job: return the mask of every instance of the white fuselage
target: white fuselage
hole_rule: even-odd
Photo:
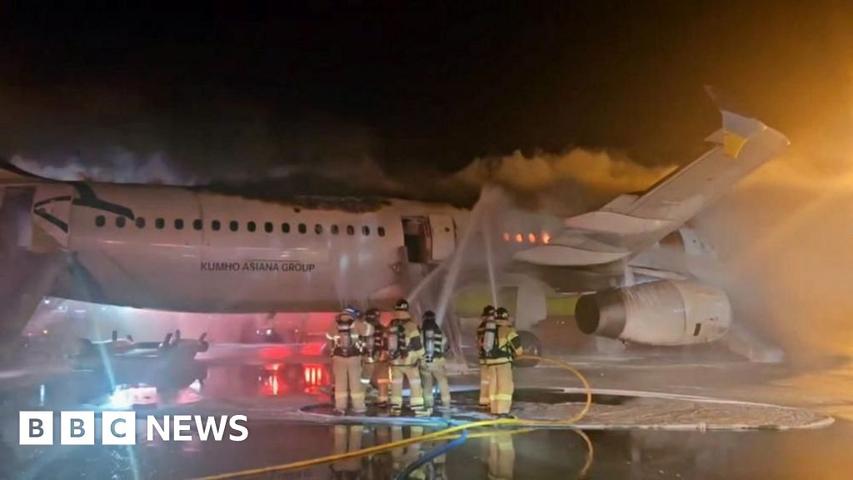
[[[469,212],[452,207],[397,200],[369,202],[341,200],[332,205],[316,205],[305,202],[269,202],[176,187],[109,185],[89,185],[97,199],[130,209],[133,218],[74,200],[73,205],[54,202],[52,207],[68,219],[68,231],[65,235],[36,216],[35,221],[73,255],[77,265],[56,295],[130,306],[202,312],[258,312],[327,310],[339,308],[342,302],[385,304],[406,293],[401,287],[411,280],[404,233],[404,218],[420,221],[426,258],[417,259],[424,263],[436,263],[453,252],[457,230],[463,228]],[[41,186],[37,197],[56,198],[65,188],[72,195],[71,185]]]

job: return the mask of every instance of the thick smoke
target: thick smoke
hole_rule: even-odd
[[[57,84],[48,89],[33,89],[0,85],[0,103],[4,106],[0,120],[0,156],[37,175],[64,180],[86,180],[125,183],[151,183],[181,185],[203,185],[220,182],[242,183],[301,175],[344,180],[384,191],[400,188],[384,175],[376,162],[377,138],[371,128],[319,111],[293,111],[285,118],[273,107],[254,100],[216,94],[202,95],[204,102],[174,105],[149,91],[132,92],[88,86]]]
[[[79,159],[73,158],[56,165],[48,164],[18,155],[12,157],[11,162],[16,166],[35,175],[58,180],[73,181],[85,180],[99,182],[182,185],[192,185],[198,183],[197,177],[184,175],[171,168],[165,154],[158,152],[145,157],[119,147],[115,147],[108,164],[92,166],[83,164]]]

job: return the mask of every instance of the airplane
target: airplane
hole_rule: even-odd
[[[203,187],[116,184],[59,181],[38,177],[8,164],[0,170],[0,251],[5,267],[0,275],[0,336],[6,340],[18,335],[44,295],[104,304],[188,312],[223,313],[333,311],[351,301],[388,310],[398,298],[406,297],[423,279],[449,263],[464,243],[466,229],[478,227],[471,210],[444,204],[385,198],[272,197],[259,198]],[[731,306],[725,291],[695,279],[687,262],[673,262],[667,251],[690,257],[708,255],[713,252],[686,223],[759,166],[784,151],[790,142],[783,134],[752,118],[722,109],[722,128],[705,139],[713,145],[706,153],[660,180],[643,193],[620,195],[599,209],[567,218],[516,209],[504,212],[493,228],[481,230],[494,238],[493,246],[511,257],[508,272],[499,279],[502,295],[515,318],[524,343],[538,343],[530,328],[547,316],[547,296],[571,289],[587,292],[577,300],[575,315],[581,332],[646,345],[673,346],[712,342],[724,336],[732,324]]]

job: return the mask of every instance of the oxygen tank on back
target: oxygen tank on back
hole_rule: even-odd
[[[424,335],[425,357],[427,362],[431,362],[435,356],[436,348],[435,341],[436,339],[434,330],[430,329],[424,330]]]
[[[340,354],[349,355],[354,346],[352,335],[353,334],[352,330],[353,320],[351,316],[345,314],[341,314],[336,317],[337,336],[336,334],[336,350],[338,350]]]
[[[486,321],[482,340],[481,349],[484,354],[488,355],[495,350],[497,341],[497,325],[494,318],[490,318]]]
[[[386,334],[386,343],[388,352],[392,358],[397,358],[400,354],[401,347],[402,325],[397,322],[393,322],[389,327]]]

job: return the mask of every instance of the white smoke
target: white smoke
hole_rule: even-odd
[[[737,321],[754,327],[782,346],[789,357],[795,360],[830,354],[853,354],[853,332],[850,315],[853,310],[853,296],[849,293],[853,280],[853,251],[849,246],[853,229],[849,220],[853,217],[853,162],[838,158],[831,169],[795,155],[772,161],[746,180],[742,186],[722,199],[715,207],[698,218],[696,224],[700,231],[718,250],[723,268],[715,275],[732,297]]]

